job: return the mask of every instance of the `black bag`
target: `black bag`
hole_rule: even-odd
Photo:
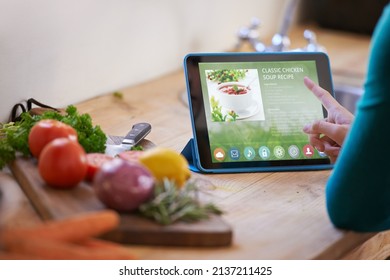
[[[29,112],[32,115],[39,115],[48,110],[53,110],[57,112],[61,113],[64,111],[61,109],[55,108],[51,106],[42,103],[32,98],[31,98],[26,101],[26,105],[19,103],[15,104],[12,109],[11,112],[9,119],[9,122],[13,122],[21,120],[20,119],[20,115],[25,112]],[[31,107],[35,105],[39,107],[33,108]],[[21,113],[18,113],[20,109]]]

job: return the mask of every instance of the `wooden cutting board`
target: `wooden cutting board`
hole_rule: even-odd
[[[167,226],[163,226],[153,221],[134,214],[121,214],[121,219],[120,226],[115,230],[106,234],[103,238],[113,241],[126,244],[160,245],[167,246],[200,246],[204,247],[219,246],[227,246],[231,244],[232,238],[232,229],[220,217],[214,216],[207,220],[194,223],[177,223]],[[54,189],[46,185],[39,174],[36,160],[29,158],[18,158],[9,166],[13,173],[19,184],[37,211],[44,220],[60,219],[76,215],[83,212],[100,210],[106,208],[97,198],[91,185],[85,182],[80,183],[75,189],[69,190],[62,190]]]

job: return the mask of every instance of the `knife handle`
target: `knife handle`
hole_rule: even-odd
[[[137,144],[149,134],[151,130],[151,125],[148,123],[138,123],[134,125],[133,126],[131,130],[125,137],[122,141],[122,144],[129,145],[135,145]]]

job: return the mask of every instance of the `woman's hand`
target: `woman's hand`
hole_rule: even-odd
[[[337,102],[330,93],[314,83],[310,78],[306,77],[304,79],[304,83],[308,89],[312,91],[315,96],[319,99],[329,114],[326,119],[314,121],[313,123],[305,125],[303,131],[309,135],[309,141],[318,151],[323,152],[328,155],[332,163],[336,161],[342,145],[352,123],[354,119],[354,115]]]

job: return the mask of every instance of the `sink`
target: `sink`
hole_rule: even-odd
[[[334,94],[337,101],[352,113],[355,114],[356,108],[357,103],[363,94],[363,89],[359,87],[354,86],[342,85],[335,85],[334,88]]]

